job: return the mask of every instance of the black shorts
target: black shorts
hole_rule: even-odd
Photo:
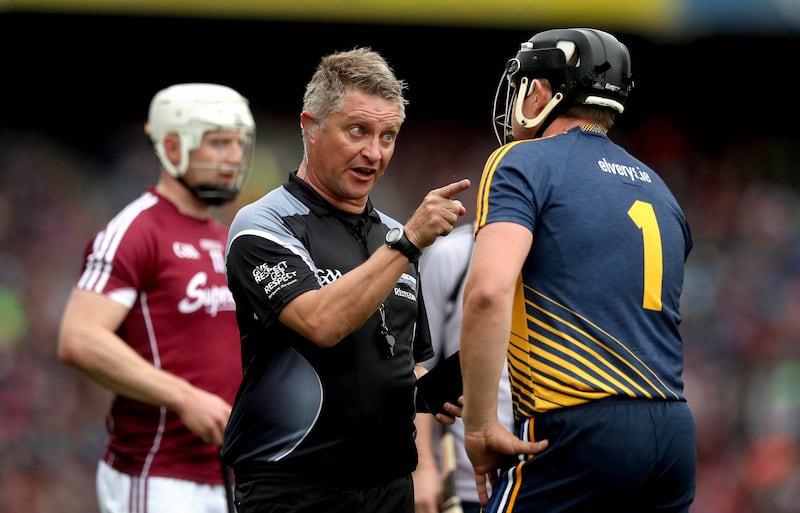
[[[685,513],[694,499],[697,461],[695,424],[688,403],[675,401],[637,400],[611,398],[544,414],[524,423],[519,433],[529,432],[532,423],[535,440],[549,439],[549,446],[545,451],[524,462],[519,462],[500,474],[500,481],[494,489],[489,506],[483,508],[484,513],[502,513],[536,511],[552,513],[595,513],[599,511],[612,511],[616,513]]]
[[[248,479],[237,475],[234,495],[237,513],[414,513],[414,494],[412,477],[408,475],[380,484],[359,487],[357,482],[346,486],[309,482],[292,472],[268,477],[261,476]],[[347,469],[342,467],[341,472],[347,475]]]

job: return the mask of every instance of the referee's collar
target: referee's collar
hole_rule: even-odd
[[[306,182],[297,176],[298,170],[294,170],[289,174],[289,179],[285,185],[288,192],[297,197],[317,216],[332,215],[339,217],[363,217],[365,214],[352,214],[341,210],[335,207],[326,200]],[[380,216],[374,208],[370,198],[368,196],[365,211],[369,216],[380,223]]]

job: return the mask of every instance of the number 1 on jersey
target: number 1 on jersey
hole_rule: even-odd
[[[628,211],[628,215],[642,232],[644,255],[644,281],[643,308],[656,311],[660,311],[662,307],[661,297],[663,269],[662,246],[661,242],[660,231],[653,207],[650,203],[637,200]]]

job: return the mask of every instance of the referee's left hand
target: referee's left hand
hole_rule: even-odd
[[[441,424],[446,425],[451,425],[455,422],[456,418],[462,416],[463,406],[463,395],[458,398],[459,404],[454,404],[450,402],[444,402],[443,408],[447,414],[439,413],[434,415],[435,419]]]

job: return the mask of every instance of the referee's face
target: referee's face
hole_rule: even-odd
[[[369,193],[384,173],[394,153],[396,138],[402,123],[402,114],[399,106],[379,96],[353,91],[347,94],[341,110],[331,115],[323,127],[318,127],[310,134],[308,142],[308,180],[322,189],[321,194],[338,208],[359,213],[363,211]]]

